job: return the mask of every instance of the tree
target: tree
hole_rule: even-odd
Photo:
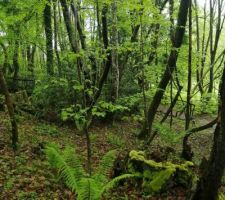
[[[14,112],[13,102],[12,102],[8,89],[6,81],[5,81],[2,68],[0,66],[0,86],[5,97],[5,102],[7,106],[8,110],[8,113],[11,121],[12,131],[12,146],[14,150],[17,150],[18,144],[18,129],[16,119]]]
[[[198,184],[197,190],[193,196],[192,200],[216,200],[218,197],[218,191],[220,187],[222,178],[224,171],[225,167],[225,66],[224,68],[222,76],[219,93],[219,98],[218,117],[217,126],[214,133],[214,138],[213,145],[208,163],[205,170]]]
[[[190,126],[191,118],[191,97],[192,78],[192,0],[190,0],[189,9],[189,40],[188,65],[188,82],[187,95],[187,99],[185,117],[185,130],[188,130]],[[183,146],[182,157],[188,160],[191,160],[192,158],[192,153],[189,145],[188,144],[188,136],[185,136],[183,140]]]
[[[178,49],[181,47],[185,31],[185,27],[186,25],[188,12],[189,4],[189,0],[182,0],[180,4],[179,12],[177,21],[177,27],[175,32],[174,41],[172,41],[172,47],[169,58],[168,57],[167,65],[161,80],[158,86],[158,88],[149,107],[147,117],[145,120],[143,127],[139,135],[140,138],[143,138],[147,136],[151,133],[153,121],[154,121],[155,115],[165,91],[166,88],[171,78],[172,74],[175,69],[178,56]]]
[[[54,59],[53,46],[53,36],[52,23],[51,0],[48,0],[48,1],[45,6],[44,13],[44,23],[46,39],[46,43],[47,61],[47,72],[49,75],[53,75],[54,74],[53,63]]]

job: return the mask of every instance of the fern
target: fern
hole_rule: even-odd
[[[135,174],[124,174],[122,175],[121,175],[113,179],[104,186],[101,192],[102,195],[105,191],[108,191],[116,186],[120,181],[133,178],[140,178],[140,176]]]
[[[94,173],[94,178],[97,180],[104,182],[106,182],[108,177],[110,176],[110,173],[113,166],[114,162],[116,158],[117,152],[116,150],[112,150],[110,151],[105,154],[100,162],[99,167],[97,169],[95,175]]]
[[[225,200],[225,197],[223,193],[220,193],[218,199],[219,200]]]
[[[63,157],[65,158],[66,163],[68,163],[68,164],[72,169],[73,167],[73,173],[76,180],[76,181],[80,181],[80,179],[87,175],[83,168],[83,167],[80,160],[77,155],[73,148],[67,146],[64,151],[63,153]]]
[[[84,176],[85,174],[79,161],[75,153],[71,148],[67,147],[63,153],[63,155],[60,154],[60,151],[58,147],[53,145],[49,145],[46,149],[46,152],[50,165],[54,168],[58,169],[59,177],[64,180],[66,185],[74,191],[76,191],[78,189],[78,185],[80,178]]]
[[[101,185],[98,184],[95,179],[91,178],[83,178],[80,183],[81,187],[77,191],[78,196],[78,200],[99,200],[101,196]]]
[[[114,162],[116,158],[117,152],[116,150],[109,151],[102,159],[99,166],[96,171],[92,176],[88,176],[84,170],[82,165],[77,155],[74,150],[70,147],[66,147],[63,153],[57,146],[53,145],[49,145],[46,149],[46,153],[50,166],[58,170],[59,178],[63,180],[69,189],[70,188],[73,192],[76,192],[78,200],[99,200],[103,194],[111,189],[116,186],[116,184],[122,180],[137,177],[136,175],[129,174],[125,174],[115,178],[110,181],[109,176]]]

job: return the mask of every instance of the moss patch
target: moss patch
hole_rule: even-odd
[[[186,162],[182,164],[176,164],[169,162],[161,163],[163,162],[156,162],[152,160],[147,160],[145,157],[145,153],[142,151],[134,151],[134,150],[130,152],[129,157],[130,157],[129,168],[130,172],[142,175],[143,179],[142,187],[144,188],[144,191],[150,194],[158,194],[162,192],[167,190],[170,187],[177,185],[181,185],[184,187],[190,187],[192,184],[193,179],[193,175],[191,169],[192,168],[194,164],[190,162]]]

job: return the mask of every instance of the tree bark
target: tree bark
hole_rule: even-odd
[[[199,9],[198,7],[197,0],[194,0],[195,8],[195,13],[196,29],[196,37],[197,43],[196,41],[197,47],[197,60],[196,69],[197,67],[196,72],[196,78],[199,90],[201,94],[201,96],[202,96],[204,92],[202,86],[200,79],[200,68],[199,70],[200,64],[200,35],[199,20],[198,9]]]
[[[5,100],[7,107],[10,119],[12,128],[12,138],[11,136],[12,142],[12,146],[15,152],[16,149],[17,151],[18,139],[18,129],[16,119],[14,112],[14,108],[13,105],[8,89],[6,81],[5,81],[2,69],[0,67],[0,86],[2,90],[5,97]]]
[[[20,66],[19,65],[19,42],[18,37],[15,42],[14,52],[13,57],[13,65],[14,69],[13,82],[13,90],[16,91],[18,90],[18,83],[17,78],[18,80]]]
[[[185,118],[185,130],[188,130],[190,125],[191,119],[191,94],[192,76],[192,0],[190,0],[189,9],[189,46],[188,65],[188,82],[186,107]],[[188,138],[185,136],[183,140],[183,144],[182,157],[187,160],[191,160],[192,158],[191,146],[188,143]]]
[[[111,95],[111,99],[112,103],[115,103],[118,97],[119,87],[119,74],[118,57],[118,39],[117,22],[117,6],[115,0],[114,0],[112,4],[112,40],[111,38],[112,44],[112,80]]]
[[[62,76],[61,62],[58,48],[58,31],[57,18],[56,5],[57,1],[55,0],[54,0],[53,4],[53,8],[54,24],[54,47],[57,60],[58,70],[59,77],[60,76]]]
[[[48,75],[52,75],[54,74],[53,63],[54,59],[53,48],[53,32],[52,27],[51,4],[51,0],[48,0],[48,1],[45,6],[44,13],[44,25],[45,29],[46,43],[47,61],[47,71]]]

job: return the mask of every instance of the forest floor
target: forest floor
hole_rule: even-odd
[[[20,200],[31,199],[44,200],[55,200],[62,199],[71,200],[76,199],[74,194],[67,189],[62,183],[58,181],[54,173],[49,167],[45,156],[42,151],[42,145],[52,141],[63,147],[67,145],[75,146],[76,150],[83,158],[85,164],[86,150],[86,146],[85,137],[80,134],[76,129],[70,126],[59,126],[42,121],[40,121],[28,116],[24,117],[18,116],[20,139],[20,146],[18,152],[14,153],[10,146],[10,122],[6,113],[0,111],[0,200]],[[140,125],[133,122],[117,122],[110,125],[98,123],[90,129],[93,155],[92,160],[94,167],[98,164],[100,158],[108,151],[112,149],[118,149],[122,152],[126,150],[139,149],[139,143],[136,138],[136,134]],[[142,197],[142,191],[129,184],[126,184],[113,190],[109,199],[130,199],[184,199],[185,195],[185,191],[179,190],[175,190],[168,193],[165,198],[161,197],[155,198],[147,198]],[[199,164],[203,156],[208,156],[210,151],[213,133],[213,128],[208,130],[194,134],[190,139],[194,153],[194,163]],[[169,146],[176,150],[172,154],[168,154],[166,159],[173,160],[179,159],[181,148],[181,142],[177,142],[176,145],[170,144],[158,136],[149,149],[159,157],[162,150]],[[208,116],[201,116],[196,119],[196,126],[205,124],[213,119]],[[177,131],[182,130],[184,121],[175,124]]]

